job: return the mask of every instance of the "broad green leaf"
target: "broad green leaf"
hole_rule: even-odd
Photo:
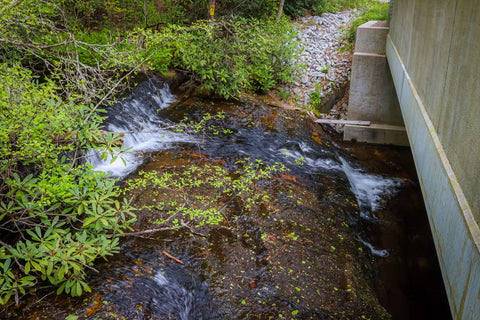
[[[54,266],[52,259],[49,259],[48,262],[47,270],[46,271],[47,275],[50,275],[52,273],[53,269],[53,264]]]
[[[98,217],[94,216],[93,217],[89,217],[84,220],[83,228],[87,227],[89,225],[98,220]]]
[[[58,289],[57,288],[56,294],[59,295],[64,291],[65,287],[65,282],[63,282]]]
[[[56,276],[60,282],[61,281],[64,279],[65,268],[63,264],[58,270],[58,271],[56,275]]]
[[[31,266],[30,262],[27,261],[25,264],[24,269],[25,274],[29,274]]]
[[[33,260],[30,261],[35,270],[40,271],[38,272],[42,272],[43,268],[36,262]]]
[[[3,265],[3,270],[5,274],[9,268],[11,263],[11,259],[9,258],[10,259],[6,259]]]

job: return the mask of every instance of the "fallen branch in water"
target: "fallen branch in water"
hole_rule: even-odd
[[[159,232],[166,231],[174,231],[178,230],[182,227],[187,229],[191,234],[207,238],[207,236],[194,230],[191,226],[187,225],[182,219],[180,222],[180,227],[166,227],[154,229],[143,230],[141,231],[131,232],[120,234],[116,234],[116,236],[138,236],[146,234]]]
[[[165,231],[169,231],[178,230],[178,228],[170,227],[163,227],[165,228],[161,228],[145,230],[134,232],[125,233],[121,234],[116,234],[116,236],[137,236],[150,233],[160,232]]]
[[[194,235],[200,236],[206,238],[207,238],[207,236],[201,233],[197,232],[191,227],[188,225],[182,220],[180,222],[181,226],[189,230],[189,232],[193,234]]]
[[[180,264],[184,265],[185,263],[181,260],[175,257],[164,250],[161,252],[169,258]]]

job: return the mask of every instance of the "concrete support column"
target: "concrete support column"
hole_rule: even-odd
[[[400,108],[385,53],[386,41],[389,30],[385,22],[377,21],[369,21],[358,28],[354,55],[352,65],[352,73],[349,98],[348,120],[372,121],[370,126],[345,125],[344,140],[352,140],[371,143],[401,145],[405,146],[409,145]]]

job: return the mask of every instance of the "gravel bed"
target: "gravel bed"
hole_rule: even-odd
[[[316,89],[321,92],[322,100],[326,97],[334,95],[341,87],[348,85],[351,73],[352,52],[347,48],[349,44],[345,39],[345,34],[348,30],[350,23],[355,17],[357,12],[354,9],[337,13],[328,13],[318,16],[303,17],[297,21],[297,27],[300,36],[296,39],[303,44],[303,51],[300,58],[300,63],[304,64],[306,68],[297,81],[289,87],[289,91],[293,93],[298,106],[310,106],[310,93]],[[341,118],[345,118],[347,104],[345,98],[333,107],[328,117]],[[322,114],[321,117],[325,117],[328,115]]]

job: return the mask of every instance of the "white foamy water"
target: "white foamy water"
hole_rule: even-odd
[[[322,155],[319,155],[318,152],[313,149],[307,144],[303,142],[295,143],[298,150],[291,150],[284,148],[278,150],[275,153],[283,156],[287,162],[295,163],[298,165],[304,165],[309,167],[314,170],[321,168],[328,170],[342,170],[342,167],[336,161],[332,159],[330,154],[326,152]]]
[[[357,235],[358,238],[362,244],[369,248],[372,254],[381,257],[387,257],[389,256],[389,252],[387,250],[383,249],[377,249],[370,243],[364,240],[360,237]]]
[[[169,283],[167,279],[162,271],[160,271],[156,273],[153,278],[158,285],[161,286],[165,286]]]
[[[116,152],[113,156],[109,154],[106,160],[102,160],[100,157],[103,151],[91,151],[87,154],[88,162],[94,166],[95,170],[105,172],[109,174],[113,177],[124,177],[135,170],[137,167],[143,163],[145,153],[172,148],[176,143],[194,143],[198,141],[194,137],[184,133],[179,133],[168,130],[171,125],[171,123],[157,115],[157,109],[163,109],[169,106],[175,99],[166,83],[162,88],[154,87],[151,91],[148,86],[131,98],[126,99],[111,107],[105,130],[122,133],[124,134],[123,143],[120,152]]]
[[[341,158],[342,168],[349,181],[352,191],[356,196],[360,211],[360,217],[369,220],[376,220],[377,218],[374,213],[376,211],[382,207],[387,197],[394,195],[400,186],[404,181],[398,178],[388,178],[376,175],[368,174],[359,169],[353,168],[345,159]],[[364,240],[357,234],[358,239],[370,250],[372,254],[381,257],[388,257],[389,253],[388,250],[375,248],[372,244]]]
[[[337,162],[330,158],[315,157],[311,157],[302,153],[295,151],[284,149],[280,149],[279,152],[285,157],[287,161],[290,159],[298,164],[302,164],[310,167],[314,169],[322,168],[328,170],[341,170],[341,166],[339,166]]]
[[[342,163],[342,167],[350,183],[352,192],[355,194],[360,210],[361,217],[367,219],[376,219],[374,212],[380,209],[386,198],[396,193],[403,180],[396,178],[386,178],[381,176],[368,174],[352,167],[347,161],[340,157]]]
[[[193,293],[189,291],[177,281],[174,279],[169,280],[165,275],[163,271],[159,271],[154,275],[153,279],[162,291],[162,299],[153,298],[153,302],[158,305],[158,309],[163,313],[169,314],[173,313],[175,319],[186,320],[192,319],[191,312],[192,308],[195,304]]]

